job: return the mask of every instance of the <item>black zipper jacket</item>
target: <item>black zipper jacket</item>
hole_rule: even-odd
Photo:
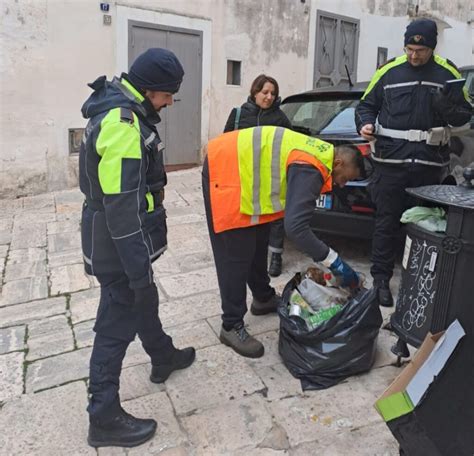
[[[241,106],[241,112],[237,130],[238,129],[243,129],[252,127],[269,125],[274,126],[280,126],[286,128],[293,128],[287,117],[280,108],[281,100],[280,98],[276,99],[270,108],[266,109],[261,108],[249,97],[246,103]],[[229,116],[224,129],[224,132],[233,131],[235,128],[236,113],[237,109],[233,108]]]
[[[379,123],[382,127],[398,130],[419,130],[426,131],[433,127],[446,126],[460,126],[470,121],[471,107],[466,98],[459,99],[459,110],[439,111],[434,104],[435,93],[441,89],[445,81],[461,77],[454,63],[435,55],[425,65],[417,67],[412,66],[405,55],[389,61],[377,70],[355,111],[355,120],[358,132],[365,125]],[[389,160],[390,164],[408,164],[419,161],[423,163],[438,166],[449,161],[449,146],[436,146],[428,145],[424,142],[413,142],[378,135],[375,145],[375,159]]]
[[[90,85],[94,91],[82,108],[82,116],[89,119],[81,146],[79,162],[79,174],[80,188],[85,197],[81,226],[82,246],[86,272],[93,275],[110,274],[125,272],[129,279],[131,288],[142,288],[153,282],[151,263],[166,249],[166,214],[161,202],[164,188],[167,180],[163,162],[163,146],[155,126],[161,120],[149,102],[126,80],[126,74],[121,79],[115,78],[110,83],[103,75]]]

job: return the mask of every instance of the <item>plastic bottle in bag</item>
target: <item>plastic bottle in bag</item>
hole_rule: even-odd
[[[323,322],[328,320],[338,313],[342,309],[342,305],[336,304],[334,306],[320,310],[313,315],[308,316],[305,320],[309,330],[313,329],[318,326]]]

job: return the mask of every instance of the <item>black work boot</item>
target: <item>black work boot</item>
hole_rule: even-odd
[[[263,315],[275,312],[277,311],[277,309],[281,302],[281,295],[276,294],[266,302],[262,302],[254,298],[251,305],[250,310],[253,315]]]
[[[392,295],[390,289],[388,280],[379,280],[381,281],[376,281],[374,285],[377,291],[377,295],[378,301],[380,306],[387,307],[393,307],[394,303]]]
[[[228,331],[223,327],[221,328],[220,337],[220,341],[231,348],[236,352],[242,356],[252,358],[258,358],[263,356],[264,352],[264,346],[256,339],[250,335],[248,333],[243,324],[241,323]]]
[[[281,253],[277,253],[273,252],[271,256],[271,260],[268,272],[271,277],[277,277],[281,274],[282,270],[282,257]]]
[[[166,381],[173,371],[189,367],[194,361],[195,359],[195,349],[192,347],[188,347],[181,350],[176,348],[171,358],[168,362],[157,365],[152,365],[152,371],[150,376],[150,380],[154,383],[162,383]]]
[[[157,423],[154,419],[144,419],[136,418],[121,409],[116,416],[104,423],[99,420],[94,419],[90,419],[88,438],[88,444],[93,447],[119,446],[120,447],[134,447],[142,444],[152,438],[156,431]]]

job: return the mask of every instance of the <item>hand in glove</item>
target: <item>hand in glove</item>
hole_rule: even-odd
[[[343,287],[356,288],[360,286],[360,279],[358,275],[348,264],[343,261],[340,257],[334,250],[330,248],[328,256],[322,261],[322,264],[330,269],[333,274],[341,278],[341,286]]]
[[[441,118],[449,124],[451,124],[460,116],[470,116],[469,106],[465,103],[463,91],[455,92],[448,92],[446,93],[440,90],[434,92],[433,97],[433,108]]]
[[[134,304],[137,309],[142,309],[147,307],[152,308],[158,305],[158,294],[156,286],[154,283],[152,283],[146,287],[134,289]]]

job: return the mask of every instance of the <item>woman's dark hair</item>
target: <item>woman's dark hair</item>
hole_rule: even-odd
[[[279,95],[279,86],[276,80],[273,78],[264,74],[262,74],[256,77],[256,78],[252,83],[250,91],[250,96],[253,101],[255,101],[255,95],[262,90],[262,89],[266,82],[268,82],[274,85],[275,89],[275,99],[277,99]]]

